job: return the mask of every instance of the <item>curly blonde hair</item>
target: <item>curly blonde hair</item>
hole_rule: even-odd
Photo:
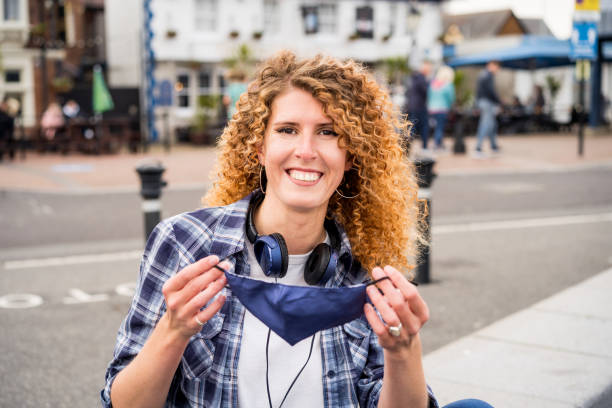
[[[291,51],[283,51],[263,63],[247,91],[239,99],[236,112],[220,138],[216,170],[218,178],[202,200],[207,205],[224,205],[237,201],[260,186],[260,166],[257,151],[262,144],[273,101],[278,95],[293,87],[307,91],[322,104],[325,113],[333,122],[335,131],[339,136],[339,146],[346,148],[352,165],[338,189],[345,196],[358,196],[352,200],[335,194],[329,199],[328,214],[333,215],[344,227],[351,243],[353,254],[369,272],[375,266],[393,265],[405,271],[412,270],[417,243],[421,239],[417,192],[418,188],[412,166],[403,153],[402,136],[409,124],[394,108],[387,92],[380,87],[363,66],[350,60],[344,62],[321,55],[306,59],[298,59]]]

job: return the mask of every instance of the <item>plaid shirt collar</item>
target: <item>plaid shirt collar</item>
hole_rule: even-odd
[[[245,214],[248,210],[251,199],[260,191],[258,190],[249,194],[238,201],[223,207],[224,210],[215,226],[211,241],[210,253],[218,255],[220,259],[231,257],[244,250],[244,245],[246,238],[245,226],[246,218]],[[353,261],[350,242],[346,233],[334,216],[332,216],[333,224],[337,231],[340,238],[340,250],[338,256],[339,261],[343,263],[344,268],[339,268],[337,273],[334,277],[326,286],[339,287],[346,278],[349,271],[352,271]],[[355,273],[359,271],[360,267],[356,264]]]

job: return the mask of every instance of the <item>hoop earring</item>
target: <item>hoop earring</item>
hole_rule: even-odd
[[[355,194],[357,195],[351,196],[346,196],[339,192],[337,188],[336,190],[335,190],[337,194],[344,198],[348,199],[352,199],[358,197],[360,193]]]
[[[264,195],[266,192],[263,186],[263,182],[262,182],[264,175],[266,174],[262,171],[266,168],[263,166],[260,167],[260,173],[259,171],[260,178],[259,182],[260,186],[260,189]],[[266,185],[267,183],[267,178],[266,180]]]
[[[358,197],[360,194],[360,192],[353,196],[346,196],[341,193],[338,189],[337,187],[335,190],[338,195],[344,198],[348,199],[352,199]],[[348,188],[348,183],[346,185]]]

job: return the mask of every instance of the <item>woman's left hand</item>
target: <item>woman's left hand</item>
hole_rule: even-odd
[[[380,279],[386,276],[389,278],[367,288],[367,293],[374,307],[368,303],[364,306],[365,316],[379,339],[379,343],[387,352],[396,353],[402,353],[409,349],[413,339],[427,321],[429,317],[429,311],[427,306],[415,286],[411,283],[396,269],[390,266],[385,266],[384,270],[379,267],[373,268],[372,273],[373,279]],[[382,320],[375,311],[374,306],[378,311]]]

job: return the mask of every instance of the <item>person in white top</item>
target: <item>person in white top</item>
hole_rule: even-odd
[[[388,94],[359,63],[322,56],[301,59],[289,51],[283,51],[263,63],[247,91],[241,95],[236,112],[220,139],[217,163],[217,179],[203,200],[210,207],[162,221],[147,244],[140,281],[131,310],[118,339],[114,357],[107,372],[107,385],[101,394],[104,406],[123,407],[236,406],[259,407],[301,406],[348,407],[437,407],[437,402],[426,384],[422,365],[420,330],[429,317],[428,307],[408,278],[424,218],[418,212],[417,184],[412,166],[403,153],[401,133],[408,125],[395,110]],[[298,324],[315,325],[320,307],[320,321],[332,316],[335,323],[311,332]],[[341,320],[362,293],[356,309],[359,317]],[[351,302],[338,310],[341,298],[350,298]],[[377,282],[368,286],[361,284],[365,278]],[[280,319],[285,327],[274,327]]]

